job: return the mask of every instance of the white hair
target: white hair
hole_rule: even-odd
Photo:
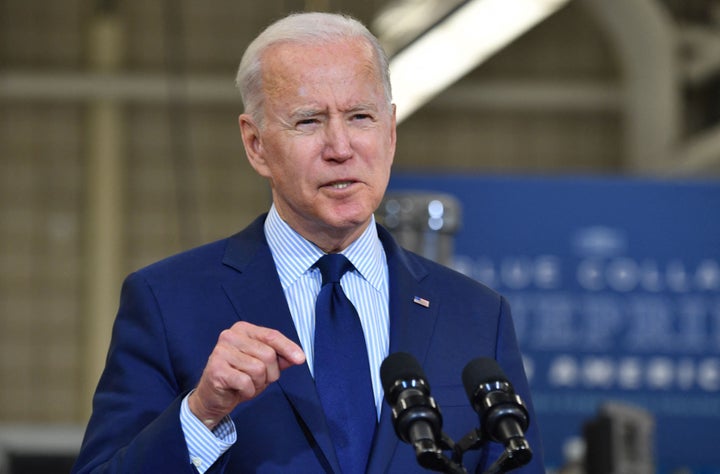
[[[359,21],[349,16],[338,14],[317,12],[293,13],[270,25],[251,42],[242,57],[236,77],[236,85],[240,92],[246,113],[250,114],[258,122],[262,122],[262,103],[263,99],[261,61],[263,53],[272,45],[283,42],[306,44],[320,44],[344,38],[363,38],[373,47],[375,63],[380,74],[388,107],[392,101],[392,95],[389,72],[389,62],[386,54],[376,37]]]

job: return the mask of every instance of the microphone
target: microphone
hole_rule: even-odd
[[[430,393],[430,387],[427,381],[422,367],[412,355],[402,352],[390,354],[381,364],[380,375],[385,394],[385,399],[392,409],[392,418],[396,434],[403,441],[414,447],[417,460],[420,465],[430,470],[443,470],[447,468],[447,460],[438,447],[437,441],[442,439],[442,418],[439,408]]]
[[[521,399],[514,391],[512,386],[495,360],[490,358],[478,358],[469,362],[465,367],[462,374],[463,384],[473,409],[479,414],[482,433],[485,438],[504,444],[508,458],[503,460],[503,469],[511,469],[528,463],[533,455],[524,435],[529,423],[529,415],[527,409]]]

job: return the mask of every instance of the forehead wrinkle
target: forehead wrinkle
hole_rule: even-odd
[[[365,93],[370,92],[371,97],[345,97],[344,104],[336,102],[333,98],[339,91],[327,90],[321,96],[330,102],[316,103],[312,98],[313,92],[306,89],[311,84],[305,84],[302,78],[283,69],[283,64],[293,64],[301,59],[303,51],[296,48],[292,44],[286,49],[287,44],[275,44],[269,49],[274,49],[278,56],[265,56],[269,61],[265,62],[262,72],[263,85],[265,90],[265,98],[272,103],[278,101],[282,102],[291,97],[301,100],[308,99],[308,103],[299,105],[296,110],[291,112],[290,116],[306,117],[318,114],[328,114],[332,108],[344,113],[349,111],[364,110],[380,111],[386,109],[381,74],[374,60],[373,51],[369,44],[360,43],[361,51],[356,64],[356,73],[354,78],[344,77],[342,82],[360,80],[369,85],[371,90],[365,89]],[[328,58],[321,57],[318,66],[322,68],[327,64]],[[368,80],[362,81],[362,76]]]

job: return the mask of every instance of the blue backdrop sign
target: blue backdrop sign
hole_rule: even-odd
[[[540,179],[399,175],[392,178],[390,191],[422,190],[448,193],[460,200],[463,210],[462,227],[455,237],[455,267],[505,294],[511,303],[519,341],[524,354],[540,428],[544,436],[547,462],[549,466],[561,464],[563,443],[582,434],[583,423],[594,416],[603,400],[616,400],[642,407],[655,417],[654,456],[660,473],[686,467],[691,472],[720,472],[720,312],[720,184],[682,182],[576,178]]]

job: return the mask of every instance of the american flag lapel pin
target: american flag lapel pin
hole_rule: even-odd
[[[413,302],[426,308],[429,308],[430,303],[429,300],[423,298],[418,296],[414,296],[413,301]]]

